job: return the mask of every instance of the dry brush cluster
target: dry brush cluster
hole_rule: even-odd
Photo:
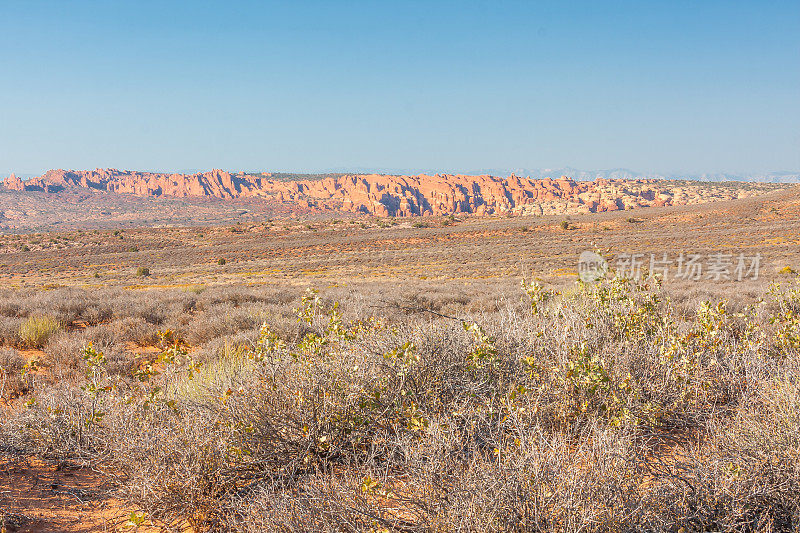
[[[222,289],[170,294],[161,300],[131,295],[124,305],[79,294],[60,295],[72,305],[40,302],[14,305],[10,295],[0,302],[6,344],[26,344],[19,327],[42,309],[61,327],[42,342],[45,356],[33,370],[9,349],[0,350],[0,380],[17,379],[18,407],[1,421],[5,451],[89,462],[114,473],[119,493],[136,509],[132,523],[157,520],[174,528],[187,521],[200,531],[787,531],[800,529],[800,283],[773,289],[749,306],[701,300],[679,309],[658,283],[617,279],[556,290],[526,281],[516,297],[482,312],[453,297],[443,304],[420,296],[374,308],[371,295],[320,293],[311,290],[298,298],[293,293]],[[158,345],[158,351],[134,356],[120,347],[129,342]],[[90,325],[81,331],[66,328],[77,320]]]

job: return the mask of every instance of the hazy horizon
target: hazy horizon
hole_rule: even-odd
[[[461,170],[456,169],[396,168],[379,168],[357,167],[350,169],[335,168],[304,170],[270,169],[238,169],[224,168],[220,169],[232,174],[242,172],[249,174],[265,173],[307,175],[345,174],[426,175],[445,174],[474,176],[481,175],[492,175],[498,177],[505,177],[515,175],[523,177],[528,176],[533,178],[566,176],[577,181],[591,180],[612,175],[619,175],[625,178],[687,179],[692,180],[720,181],[727,177],[733,180],[739,178],[745,181],[758,181],[759,177],[771,178],[767,181],[800,182],[800,171],[780,170],[765,172],[734,173],[728,172],[692,173],[640,171],[628,168],[592,169],[580,169],[572,167],[552,168],[496,168]],[[200,169],[193,168],[179,169],[145,169],[110,167],[95,167],[82,169],[60,169],[74,171],[89,171],[103,168],[134,172],[145,172],[161,174],[198,174],[208,172],[219,167]],[[39,173],[13,173],[24,181],[41,176],[48,171],[57,169],[49,169]],[[12,173],[6,175],[0,174],[0,183]]]

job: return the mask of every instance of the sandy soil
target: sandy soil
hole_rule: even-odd
[[[108,496],[110,485],[108,478],[101,473],[88,468],[48,462],[36,458],[0,456],[0,532],[72,532],[129,531],[133,528],[125,527],[131,511],[125,508],[121,502]],[[138,531],[159,531],[157,527],[140,527]]]

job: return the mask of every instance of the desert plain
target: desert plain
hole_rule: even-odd
[[[122,182],[117,173],[62,174],[0,188],[0,521],[3,531],[298,531],[675,531],[706,530],[788,531],[800,525],[800,187],[786,184],[618,183],[598,184],[551,180],[542,197],[518,178],[462,186],[464,178],[434,178],[454,185],[446,192],[395,177],[287,179],[211,173],[193,189],[173,177],[149,176],[149,187]],[[603,279],[586,282],[578,278],[578,257],[587,250],[604,257],[610,269]],[[687,274],[684,259],[698,257],[702,268]]]

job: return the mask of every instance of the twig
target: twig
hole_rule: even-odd
[[[427,308],[416,306],[403,306],[395,302],[388,302],[384,300],[378,300],[383,305],[370,305],[371,308],[390,308],[408,311],[429,313],[440,317],[464,323],[466,320],[462,318],[452,316],[437,312]]]

